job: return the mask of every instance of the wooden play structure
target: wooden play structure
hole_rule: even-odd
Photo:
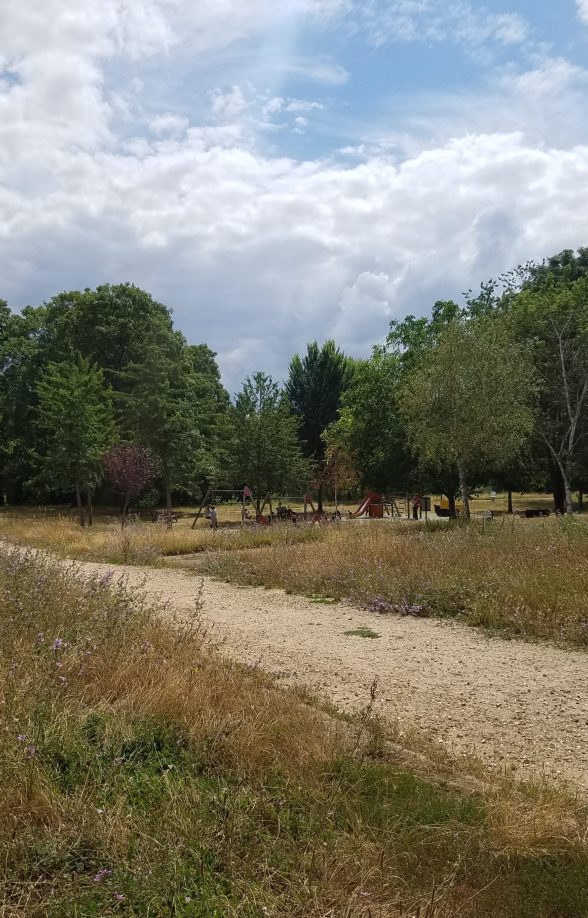
[[[192,530],[209,507],[228,499],[241,504],[241,523],[255,522],[259,525],[267,526],[275,522],[288,522],[297,523],[302,515],[303,521],[316,523],[337,522],[342,518],[338,506],[334,512],[319,512],[313,497],[309,492],[300,497],[281,497],[274,511],[274,501],[272,495],[268,493],[262,500],[257,500],[249,487],[245,486],[241,490],[217,489],[211,485],[207,490],[192,524]],[[399,519],[403,516],[396,498],[386,496],[376,492],[368,492],[362,499],[357,510],[348,512],[348,519],[358,519],[364,517],[371,519],[382,519],[386,517]],[[292,508],[291,504],[304,507],[302,514]]]
[[[244,523],[252,518],[248,507],[248,503],[253,507],[255,503],[254,495],[250,488],[246,486],[242,489],[218,489],[210,486],[204,496],[201,504],[192,524],[192,529],[194,529],[207,508],[216,504],[219,497],[224,501],[224,495],[230,495],[230,499],[241,504],[241,522]],[[267,494],[260,505],[259,511],[255,511],[254,521],[261,525],[270,525],[274,517],[273,510],[272,494]],[[269,510],[269,515],[265,514],[266,506]]]
[[[356,519],[366,516],[372,519],[383,519],[386,515],[393,518],[401,518],[402,514],[399,508],[397,501],[393,498],[387,499],[384,495],[374,492],[369,492],[363,498],[358,508],[355,512],[349,512],[349,519]]]

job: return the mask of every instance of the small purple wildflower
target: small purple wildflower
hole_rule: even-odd
[[[103,881],[109,874],[110,876],[111,871],[105,868],[100,869],[94,878],[94,883],[99,883]]]
[[[121,902],[125,900],[125,895],[120,893],[116,893],[115,895],[115,899],[117,902]]]
[[[32,759],[35,757],[36,753],[36,748],[34,745],[30,744],[26,746],[25,751],[27,758]]]
[[[19,734],[17,737],[17,741],[21,743],[25,742],[27,738],[28,737],[24,734]]]
[[[51,649],[55,652],[66,649],[68,644],[60,638],[56,638],[51,645]]]
[[[375,597],[369,601],[366,605],[368,611],[377,613],[382,615],[391,614],[398,614],[403,616],[426,617],[428,613],[425,605],[405,599],[400,602],[392,602],[382,597]]]

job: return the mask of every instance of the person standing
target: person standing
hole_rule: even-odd
[[[419,512],[421,505],[421,499],[419,494],[416,494],[413,498],[412,505],[413,519],[418,521],[419,517]]]
[[[218,529],[218,518],[216,508],[213,503],[209,508],[208,517],[211,522],[211,529],[216,530]]]

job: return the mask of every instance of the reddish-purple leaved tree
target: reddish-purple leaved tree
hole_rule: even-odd
[[[146,447],[136,444],[119,444],[112,447],[103,458],[103,465],[108,479],[116,491],[120,493],[124,499],[122,518],[122,527],[124,527],[130,502],[134,499],[154,480],[158,470],[157,464],[152,454]]]

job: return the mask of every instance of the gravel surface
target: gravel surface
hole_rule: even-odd
[[[245,663],[257,663],[289,684],[304,684],[342,709],[354,712],[368,704],[370,684],[378,677],[378,712],[408,728],[416,727],[454,751],[475,754],[491,766],[515,767],[519,777],[544,775],[564,777],[588,790],[588,653],[521,641],[492,638],[467,626],[435,620],[381,616],[340,604],[322,604],[278,591],[224,584],[186,571],[130,567],[120,569],[132,584],[141,584],[152,597],[163,600],[170,614],[193,611],[202,584],[204,605],[202,617],[215,641],[222,641],[227,652]],[[358,628],[370,628],[380,636],[373,639],[345,634]],[[86,563],[78,565],[81,570],[104,572],[112,566]]]

